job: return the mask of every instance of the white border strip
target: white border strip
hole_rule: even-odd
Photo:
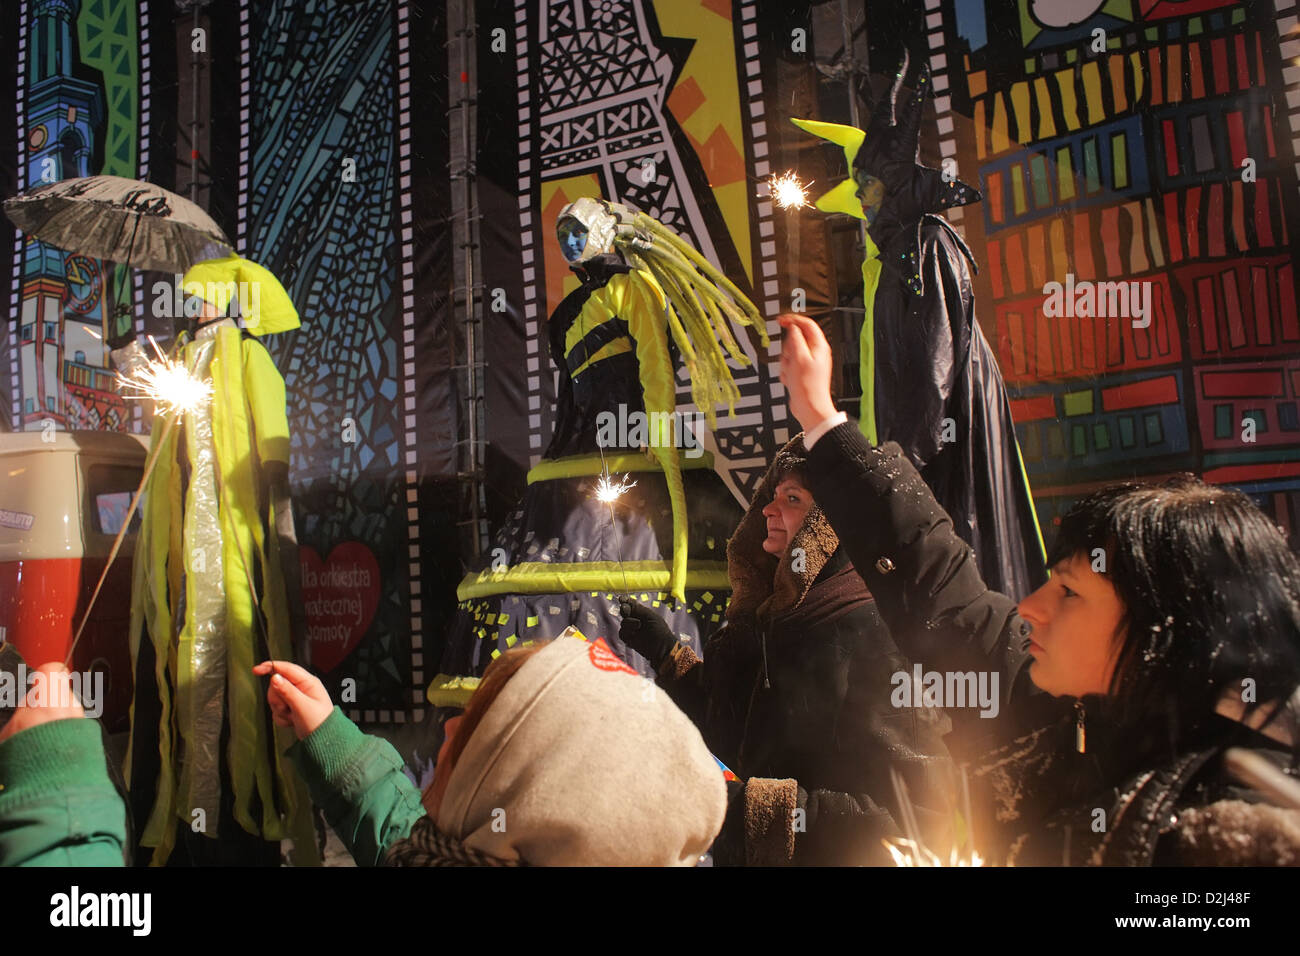
[[[137,112],[138,151],[137,178],[149,182],[151,150],[149,125],[151,117],[151,67],[150,28],[148,3],[140,3],[138,8],[139,94],[139,108]],[[144,318],[145,312],[144,277],[141,270],[132,269],[133,287],[132,299],[135,313],[135,332],[138,339],[146,332]],[[143,402],[131,402],[131,430],[138,434],[144,432]]]
[[[1297,18],[1297,7],[1294,0],[1275,0],[1276,22],[1285,75],[1293,74],[1293,70],[1286,69],[1287,64],[1295,64],[1300,57],[1300,22]],[[1296,172],[1300,177],[1300,90],[1288,90],[1285,98],[1288,110],[1287,119],[1292,135],[1293,154],[1296,159]]]
[[[956,162],[957,148],[954,116],[951,107],[949,72],[954,68],[949,64],[945,44],[943,16],[940,0],[926,0],[926,25],[930,55],[931,81],[940,140],[940,153],[944,160],[951,158]],[[960,226],[964,215],[962,206],[945,209],[945,216],[959,233],[964,233]]]
[[[410,67],[410,10],[408,0],[398,0],[395,21],[397,55],[398,177],[402,288],[401,311],[403,331],[403,365],[405,484],[409,571],[412,708],[416,721],[423,718],[424,685],[420,542],[420,516],[416,442],[415,349],[414,252],[411,206],[411,129],[412,125]],[[392,715],[386,710],[380,712],[380,723],[392,723]]]
[[[251,31],[250,0],[240,0],[239,27],[241,49],[240,58],[240,140],[238,174],[238,219],[235,251],[242,255],[247,253],[247,228],[250,198],[251,76]]]
[[[542,445],[540,399],[543,362],[540,325],[538,318],[539,303],[544,304],[545,290],[536,280],[535,251],[533,247],[531,179],[531,78],[528,67],[528,24],[529,0],[516,0],[515,21],[517,88],[520,153],[519,162],[519,208],[521,235],[521,258],[525,283],[524,298],[525,337],[527,350],[526,367],[527,379],[530,468],[540,461]]]
[[[12,426],[15,431],[23,430],[21,409],[23,386],[20,369],[22,308],[21,303],[23,260],[25,240],[22,230],[15,228],[15,243],[11,281],[11,299],[12,329],[10,339],[10,377]],[[27,61],[26,52],[29,29],[26,3],[20,6],[16,86],[17,142],[16,188],[20,194],[26,189],[27,148],[27,127],[25,111]]]
[[[769,394],[774,401],[772,408],[774,423],[786,418],[787,408],[783,400],[784,391],[777,374],[779,364],[778,325],[773,317],[782,311],[780,301],[772,202],[766,198],[757,201],[757,227],[760,238],[759,259],[756,263],[754,287],[757,299],[761,295],[763,313],[767,316],[766,327],[771,343],[765,359],[769,370]],[[757,35],[757,5],[755,0],[745,0],[740,6],[740,27],[745,76],[743,95],[747,96],[754,158],[754,175],[762,181],[771,174],[761,72],[762,66]],[[744,424],[743,417],[727,418],[728,427],[738,427]],[[742,463],[733,461],[733,467]]]

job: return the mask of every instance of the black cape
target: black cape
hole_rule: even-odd
[[[942,218],[927,214],[921,218],[916,262],[922,282],[918,295],[911,270],[893,266],[907,264],[916,227],[877,220],[870,229],[884,265],[874,299],[875,413],[878,441],[896,441],[916,466],[952,519],[959,535],[975,550],[982,576],[991,589],[1021,599],[1047,580],[1040,534],[1016,439],[1009,402],[996,360],[976,320],[971,279],[973,257],[956,232]]]

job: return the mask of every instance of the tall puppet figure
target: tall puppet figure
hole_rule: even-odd
[[[296,553],[288,488],[289,440],[284,381],[257,336],[298,328],[300,319],[286,292],[270,272],[238,255],[198,263],[183,278],[189,328],[178,336],[172,360],[182,362],[194,378],[212,383],[212,400],[168,428],[156,417],[151,452],[159,456],[145,488],[143,514],[134,561],[131,618],[131,648],[135,682],[127,772],[140,846],[153,849],[151,864],[279,864],[279,840],[293,838],[296,863],[316,863],[316,847],[307,792],[283,753],[292,742],[272,726],[260,680],[250,672],[255,662],[293,656],[286,574],[297,580]],[[247,332],[226,314],[236,298]]]
[[[688,420],[676,413],[675,348],[689,377],[693,400],[712,426],[717,404],[732,406],[739,395],[726,359],[749,364],[729,326],[750,327],[765,346],[763,321],[745,295],[689,245],[652,218],[612,202],[584,197],[562,209],[557,222],[557,239],[581,285],[562,301],[547,322],[551,355],[560,372],[553,437],[540,462],[529,472],[526,496],[495,539],[482,567],[469,572],[458,590],[461,605],[441,668],[447,674],[479,674],[494,651],[555,636],[571,624],[590,637],[603,636],[621,653],[617,596],[632,594],[661,613],[675,633],[694,645],[719,622],[727,600],[726,542],[742,514]],[[653,674],[646,663],[627,652],[630,662]],[[608,491],[633,483],[619,494]]]
[[[859,425],[870,442],[899,442],[953,520],[959,535],[973,547],[988,587],[1016,597],[1029,594],[1046,579],[1042,542],[1003,381],[992,352],[976,320],[971,279],[975,259],[957,232],[937,213],[981,199],[977,190],[918,162],[921,118],[930,87],[928,66],[915,71],[912,94],[899,103],[899,92],[910,61],[906,58],[889,96],[873,112],[865,131],[850,126],[796,119],[795,125],[842,147],[852,175],[816,201],[822,211],[845,213],[866,221],[866,256],[863,264],[865,317],[861,335],[862,402]]]

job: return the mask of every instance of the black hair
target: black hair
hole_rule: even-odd
[[[1108,705],[1119,725],[1158,734],[1175,746],[1205,724],[1226,692],[1243,701],[1246,716],[1265,704],[1285,705],[1300,684],[1300,563],[1277,526],[1242,492],[1203,483],[1188,474],[1154,485],[1122,484],[1095,493],[1078,502],[1064,517],[1050,555],[1050,564],[1078,555],[1110,579],[1124,608]],[[1267,711],[1271,721],[1282,708]]]

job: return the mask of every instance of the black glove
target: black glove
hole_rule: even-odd
[[[664,620],[649,608],[628,599],[620,599],[620,613],[622,620],[619,637],[622,642],[643,656],[657,672],[679,641]]]

